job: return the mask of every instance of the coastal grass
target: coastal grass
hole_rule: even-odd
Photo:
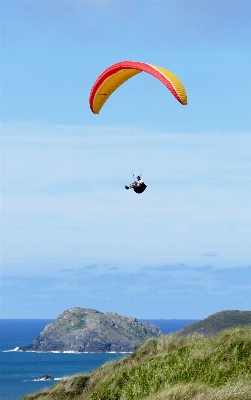
[[[166,335],[158,339],[150,339],[145,342],[129,356],[103,365],[88,375],[77,375],[61,381],[52,387],[32,395],[24,396],[22,400],[31,400],[36,399],[53,400],[70,399],[77,400],[81,399],[104,400],[175,400],[240,400],[251,399],[251,327],[226,330],[211,338],[205,338],[197,334],[186,337],[180,337],[174,334]]]
[[[83,398],[83,388],[85,387],[86,383],[89,378],[89,375],[79,374],[67,378],[67,377],[63,379],[48,389],[44,389],[36,393],[29,395],[25,395],[22,399],[30,399],[57,400],[61,400],[70,399],[79,400]]]

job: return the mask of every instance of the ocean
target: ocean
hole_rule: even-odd
[[[44,328],[49,323],[54,320],[14,320],[2,319],[0,322],[0,400],[18,400],[25,394],[32,393],[55,384],[55,381],[67,376],[82,372],[89,372],[95,369],[107,361],[116,359],[125,356],[125,354],[103,353],[47,353],[21,352],[15,351],[16,347],[29,345],[33,340]],[[165,333],[173,332],[195,321],[195,320],[141,320],[139,321],[147,321],[155,324]],[[55,379],[51,381],[38,381],[37,378],[44,375],[52,375]]]

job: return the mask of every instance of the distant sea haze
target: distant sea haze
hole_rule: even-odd
[[[0,380],[0,400],[18,400],[25,394],[34,392],[49,386],[53,385],[56,381],[36,381],[40,376],[47,375],[53,376],[57,380],[67,376],[82,372],[89,372],[106,362],[124,356],[123,354],[101,353],[92,354],[84,353],[30,353],[14,351],[8,351],[15,349],[20,346],[25,346],[31,344],[33,340],[44,328],[49,323],[53,322],[53,319],[33,320],[14,320],[2,319],[0,322],[0,349],[1,353],[0,362],[1,375]],[[197,320],[168,320],[160,319],[156,320],[150,319],[138,319],[143,322],[145,321],[156,325],[161,329],[163,333],[168,333],[176,331],[187,325]]]

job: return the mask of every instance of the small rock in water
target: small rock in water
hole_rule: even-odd
[[[54,380],[54,377],[53,377],[49,375],[44,375],[40,377],[39,376],[38,380]]]

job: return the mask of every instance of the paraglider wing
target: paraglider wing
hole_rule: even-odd
[[[104,104],[109,97],[119,86],[138,73],[145,72],[150,74],[160,80],[170,91],[179,102],[183,105],[187,105],[187,97],[185,89],[180,80],[171,72],[165,69],[164,68],[141,62],[129,61],[124,61],[115,64],[107,68],[96,80],[91,90],[89,101],[91,110],[94,114],[98,114]]]

